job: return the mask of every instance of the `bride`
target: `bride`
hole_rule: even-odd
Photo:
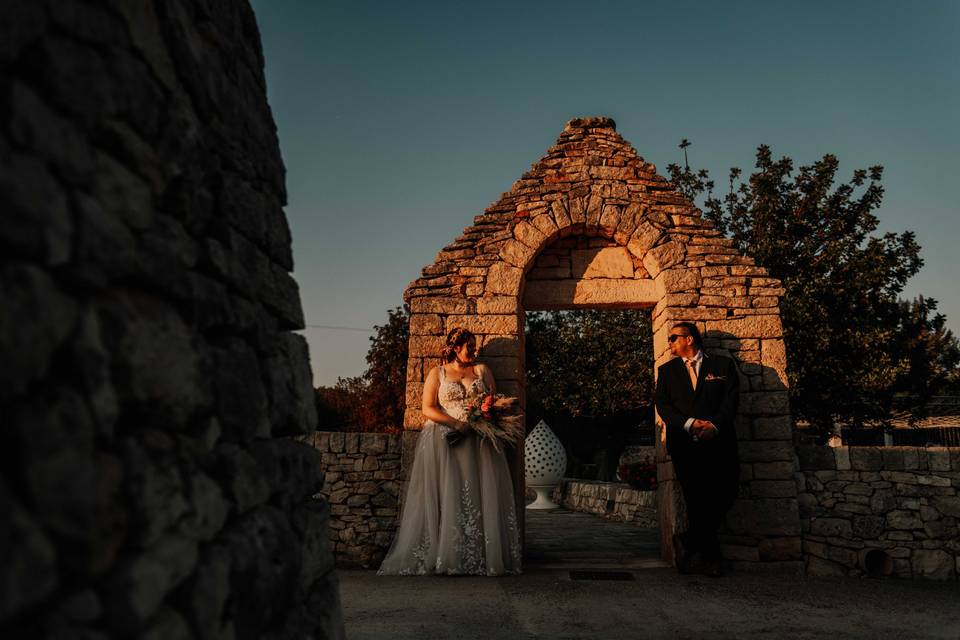
[[[417,444],[397,535],[377,575],[488,575],[519,574],[521,570],[521,552],[511,477],[505,455],[471,432],[466,419],[466,398],[475,386],[486,393],[495,393],[495,383],[489,368],[475,362],[476,337],[466,329],[454,328],[447,336],[441,364],[429,372],[424,385],[422,411],[426,421]],[[450,445],[445,437],[453,429],[467,434],[460,442]]]

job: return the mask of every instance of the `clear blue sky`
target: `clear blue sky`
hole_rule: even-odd
[[[721,184],[729,166],[751,169],[755,146],[763,143],[805,165],[830,152],[839,156],[844,180],[858,167],[885,165],[886,200],[879,212],[881,231],[915,230],[926,265],[904,294],[936,297],[955,332],[960,328],[960,225],[957,182],[960,141],[960,2],[563,2],[409,2],[253,0],[263,40],[269,96],[285,161],[296,270],[308,324],[366,328],[385,323],[387,309],[401,304],[403,289],[433,257],[548,149],[571,116],[608,115],[617,120],[619,132],[664,174],[668,163],[680,161],[679,140],[689,138],[691,165],[708,168]],[[316,385],[363,372],[369,334],[358,331],[307,328]]]

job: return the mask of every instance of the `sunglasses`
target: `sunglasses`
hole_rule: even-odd
[[[690,337],[689,335],[683,334],[670,334],[668,337],[668,343],[672,343],[677,339],[681,337]]]

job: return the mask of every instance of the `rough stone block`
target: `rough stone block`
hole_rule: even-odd
[[[836,469],[836,460],[833,448],[814,445],[802,445],[797,447],[797,452],[801,469],[807,471]]]
[[[754,480],[750,485],[751,497],[758,498],[793,498],[797,497],[797,488],[795,480]]]
[[[519,329],[519,319],[516,314],[502,315],[486,315],[475,314],[471,315],[454,315],[448,316],[445,322],[445,332],[449,333],[455,327],[465,328],[478,335],[491,334],[515,334]]]
[[[773,391],[769,392],[761,392],[741,393],[741,412],[750,415],[784,416],[789,415],[789,399],[788,394],[784,391]]]
[[[139,556],[130,558],[123,562],[107,577],[105,591],[110,595],[106,600],[106,617],[110,627],[119,631],[130,630],[143,626],[150,618],[158,612],[165,597],[179,584],[192,573],[198,558],[198,543],[179,536],[172,536],[164,539]]]
[[[917,513],[913,511],[901,510],[895,510],[886,514],[886,526],[891,529],[903,530],[922,529],[923,525],[922,521]]]
[[[756,499],[748,500],[738,499],[728,513],[726,519],[726,525],[728,530],[735,535],[794,536],[800,535],[800,524],[798,503],[795,499]]]
[[[440,315],[436,314],[411,314],[409,325],[410,335],[439,335],[443,334],[443,324]]]
[[[489,296],[476,298],[476,309],[478,314],[516,314],[519,308],[517,298],[513,296]]]
[[[309,359],[309,349],[305,338],[301,335],[285,333],[279,336],[264,361],[262,368],[266,382],[267,399],[269,403],[269,417],[272,434],[280,436],[298,435],[314,432],[318,423],[312,372]],[[256,414],[252,414],[249,419],[256,420]]]
[[[499,258],[508,264],[523,270],[531,261],[535,257],[536,249],[530,247],[514,239],[506,240],[499,253]],[[487,290],[490,290],[490,275],[494,274],[492,266],[488,275]],[[502,291],[494,289],[493,291],[498,293]]]
[[[542,244],[546,241],[547,237],[538,227],[522,219],[514,226],[513,235],[516,240],[528,247],[538,251]],[[526,266],[526,262],[517,266]]]
[[[706,328],[708,332],[717,332],[743,338],[782,338],[782,325],[778,315],[756,315],[736,319],[708,321]]]
[[[426,313],[427,314],[462,314],[469,313],[471,310],[468,300],[462,298],[440,297],[417,297],[410,299],[409,304],[412,314]]]
[[[374,455],[386,453],[388,446],[388,436],[384,434],[374,433],[364,433],[360,435],[359,450],[366,454]]]
[[[622,247],[579,250],[571,251],[572,267],[572,277],[576,279],[607,278],[632,278],[634,273],[634,266],[626,249]]]
[[[682,263],[686,254],[686,248],[682,243],[676,240],[672,240],[656,246],[650,249],[642,256],[643,264],[645,268],[652,278],[656,278],[662,272]]]
[[[0,483],[0,507],[5,515],[0,522],[0,537],[4,542],[4,562],[2,572],[3,579],[0,583],[0,619],[7,620],[26,608],[41,601],[55,590],[59,582],[56,564],[56,549],[41,527],[17,501],[4,483]]]
[[[939,511],[943,515],[956,518],[960,518],[960,496],[954,495],[946,495],[942,496],[935,496],[930,498],[930,505]]]
[[[811,519],[810,532],[813,535],[849,539],[852,535],[852,525],[849,520],[840,518],[824,517]]]
[[[251,448],[253,454],[273,495],[286,495],[298,500],[319,492],[322,487],[323,477],[321,471],[320,456],[316,450],[295,440],[278,438],[256,442]]]
[[[911,566],[915,575],[931,579],[946,580],[952,579],[956,576],[955,561],[952,555],[942,550],[914,550],[911,559]]]
[[[792,478],[796,470],[795,464],[791,461],[786,461],[782,462],[757,462],[752,465],[754,479],[777,480],[786,480]]]
[[[744,462],[774,462],[778,461],[789,462],[794,460],[794,449],[792,443],[788,441],[745,441],[738,444],[740,455],[740,459]]]
[[[836,459],[836,469],[842,471],[851,469],[850,451],[850,447],[835,447],[834,451]]]
[[[882,467],[882,458],[880,449],[869,447],[850,447],[849,450],[851,467],[853,470],[866,471],[879,471]]]
[[[881,448],[882,466],[884,470],[900,471],[904,469],[904,452],[901,448],[887,447]]]
[[[408,352],[411,357],[439,357],[445,346],[445,338],[437,336],[411,336],[408,345]]]
[[[759,555],[759,560],[766,562],[773,561],[782,561],[801,560],[803,556],[801,546],[801,537],[774,537],[761,540],[758,547]]]
[[[658,295],[661,296],[669,294],[681,293],[689,291],[694,292],[701,286],[701,278],[698,270],[693,268],[674,267],[663,271],[655,275],[651,271],[651,275],[655,280]]]
[[[648,221],[641,221],[634,230],[627,244],[627,248],[633,255],[642,260],[646,254],[661,238],[664,231]],[[654,273],[650,277],[657,277]]]
[[[950,455],[950,451],[945,448],[928,448],[926,452],[928,461],[928,468],[932,471],[944,471],[948,472],[951,470]]]
[[[529,281],[524,289],[523,308],[529,310],[568,309],[572,307],[587,307],[594,308],[606,306],[618,307],[625,306],[653,306],[656,302],[656,284],[649,280],[633,280],[597,279],[579,281],[571,279],[551,281]]]
[[[497,262],[489,267],[486,282],[485,293],[493,295],[500,295],[516,297],[520,291],[520,287],[523,276],[523,270],[513,265],[506,262]]]

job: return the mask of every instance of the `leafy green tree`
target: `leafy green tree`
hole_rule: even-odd
[[[693,201],[700,201],[705,216],[734,241],[739,250],[769,269],[771,276],[781,280],[786,291],[780,306],[788,355],[787,371],[794,415],[824,434],[834,433],[838,422],[855,423],[888,416],[898,387],[928,384],[930,353],[957,343],[942,327],[942,316],[928,317],[936,305],[929,300],[909,311],[898,298],[907,280],[921,269],[920,248],[912,232],[875,234],[879,221],[873,213],[883,201],[882,166],[855,170],[848,182],[837,182],[839,161],[829,154],[811,165],[795,169],[791,158],[774,158],[768,145],[758,147],[754,172],[743,181],[740,168],[729,171],[729,190],[722,199],[715,197],[708,171],[671,165],[667,168],[675,185]],[[926,327],[927,342],[916,334],[920,325]],[[939,366],[949,367],[949,357]]]
[[[946,316],[936,312],[937,300],[920,296],[913,301],[900,301],[900,325],[897,332],[896,350],[903,355],[907,364],[905,373],[894,384],[894,393],[902,399],[900,408],[909,410],[915,419],[926,417],[926,406],[933,395],[950,395],[958,393],[957,382],[960,377],[960,343],[946,327]]]
[[[527,315],[526,348],[528,387],[531,395],[537,399],[545,411],[552,413],[564,413],[574,417],[585,416],[611,415],[650,404],[653,390],[653,375],[652,332],[649,313],[640,311],[583,310],[554,312],[532,312]]]
[[[366,357],[368,367],[363,378],[367,384],[367,393],[374,419],[381,424],[397,430],[402,429],[405,407],[410,313],[407,307],[397,307],[388,311],[387,324],[375,326],[376,334],[370,338],[371,344]]]
[[[405,404],[406,373],[409,336],[409,310],[405,307],[398,307],[388,311],[387,324],[375,326],[375,335],[370,337],[371,344],[366,356],[367,370],[361,377],[339,378],[335,386],[316,388],[316,398],[320,430],[399,432],[402,428]]]

